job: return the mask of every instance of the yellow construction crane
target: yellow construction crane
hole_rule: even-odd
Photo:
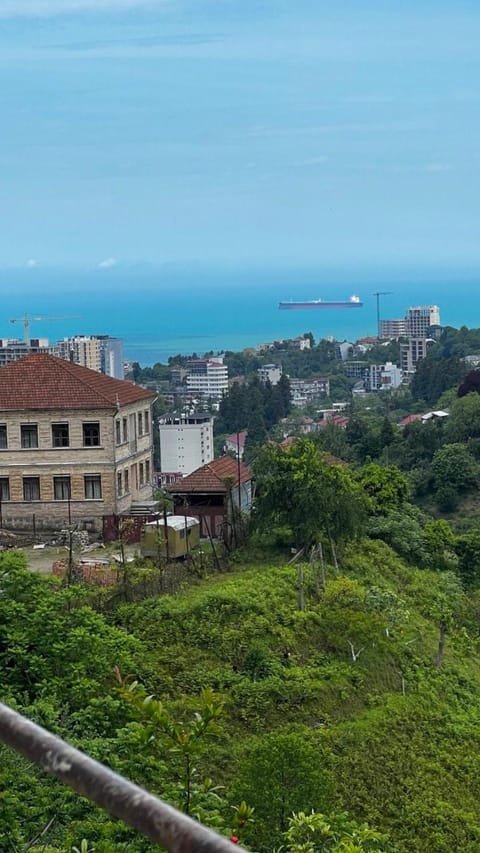
[[[19,322],[23,323],[24,333],[24,341],[28,347],[30,344],[30,326],[31,322],[46,321],[58,321],[72,319],[81,319],[77,316],[70,315],[68,316],[56,316],[52,317],[42,316],[32,316],[26,313],[22,317],[10,319],[9,322],[13,324]]]

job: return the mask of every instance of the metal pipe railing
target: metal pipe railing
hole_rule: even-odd
[[[171,853],[231,853],[235,850],[245,853],[240,847],[223,838],[83,753],[0,702],[0,740],[83,796],[87,798],[165,848]]]

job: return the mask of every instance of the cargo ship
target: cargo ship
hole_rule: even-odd
[[[279,302],[279,308],[283,310],[304,309],[332,309],[355,308],[359,308],[363,307],[363,303],[358,295],[352,295],[348,300],[340,301],[330,301],[319,299],[307,301],[283,301]]]

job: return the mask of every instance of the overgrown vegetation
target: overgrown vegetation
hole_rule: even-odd
[[[106,600],[81,584],[65,585],[29,572],[20,553],[0,553],[0,673],[3,700],[194,817],[257,853],[362,853],[448,853],[480,850],[480,531],[480,506],[476,499],[480,470],[480,384],[458,360],[480,344],[480,335],[447,329],[424,363],[413,388],[420,409],[448,399],[449,417],[397,426],[395,403],[385,397],[373,406],[355,404],[345,431],[332,426],[287,448],[270,443],[255,453],[256,498],[248,542],[213,574],[206,563],[193,582],[169,593],[148,583],[148,568],[135,569],[135,597],[132,578],[120,578],[118,591]],[[39,853],[143,853],[156,848],[2,746],[0,850]],[[265,428],[266,412],[274,420],[288,400],[253,381],[221,410],[225,430],[239,430],[256,393]]]

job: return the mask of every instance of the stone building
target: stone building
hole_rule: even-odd
[[[127,513],[138,504],[145,505],[152,501],[152,426],[151,407],[156,394],[127,381],[118,380],[47,354],[33,354],[2,368],[0,381],[0,525],[15,528],[31,528],[34,514],[37,528],[56,528],[70,520],[86,529],[101,531],[104,517]]]

